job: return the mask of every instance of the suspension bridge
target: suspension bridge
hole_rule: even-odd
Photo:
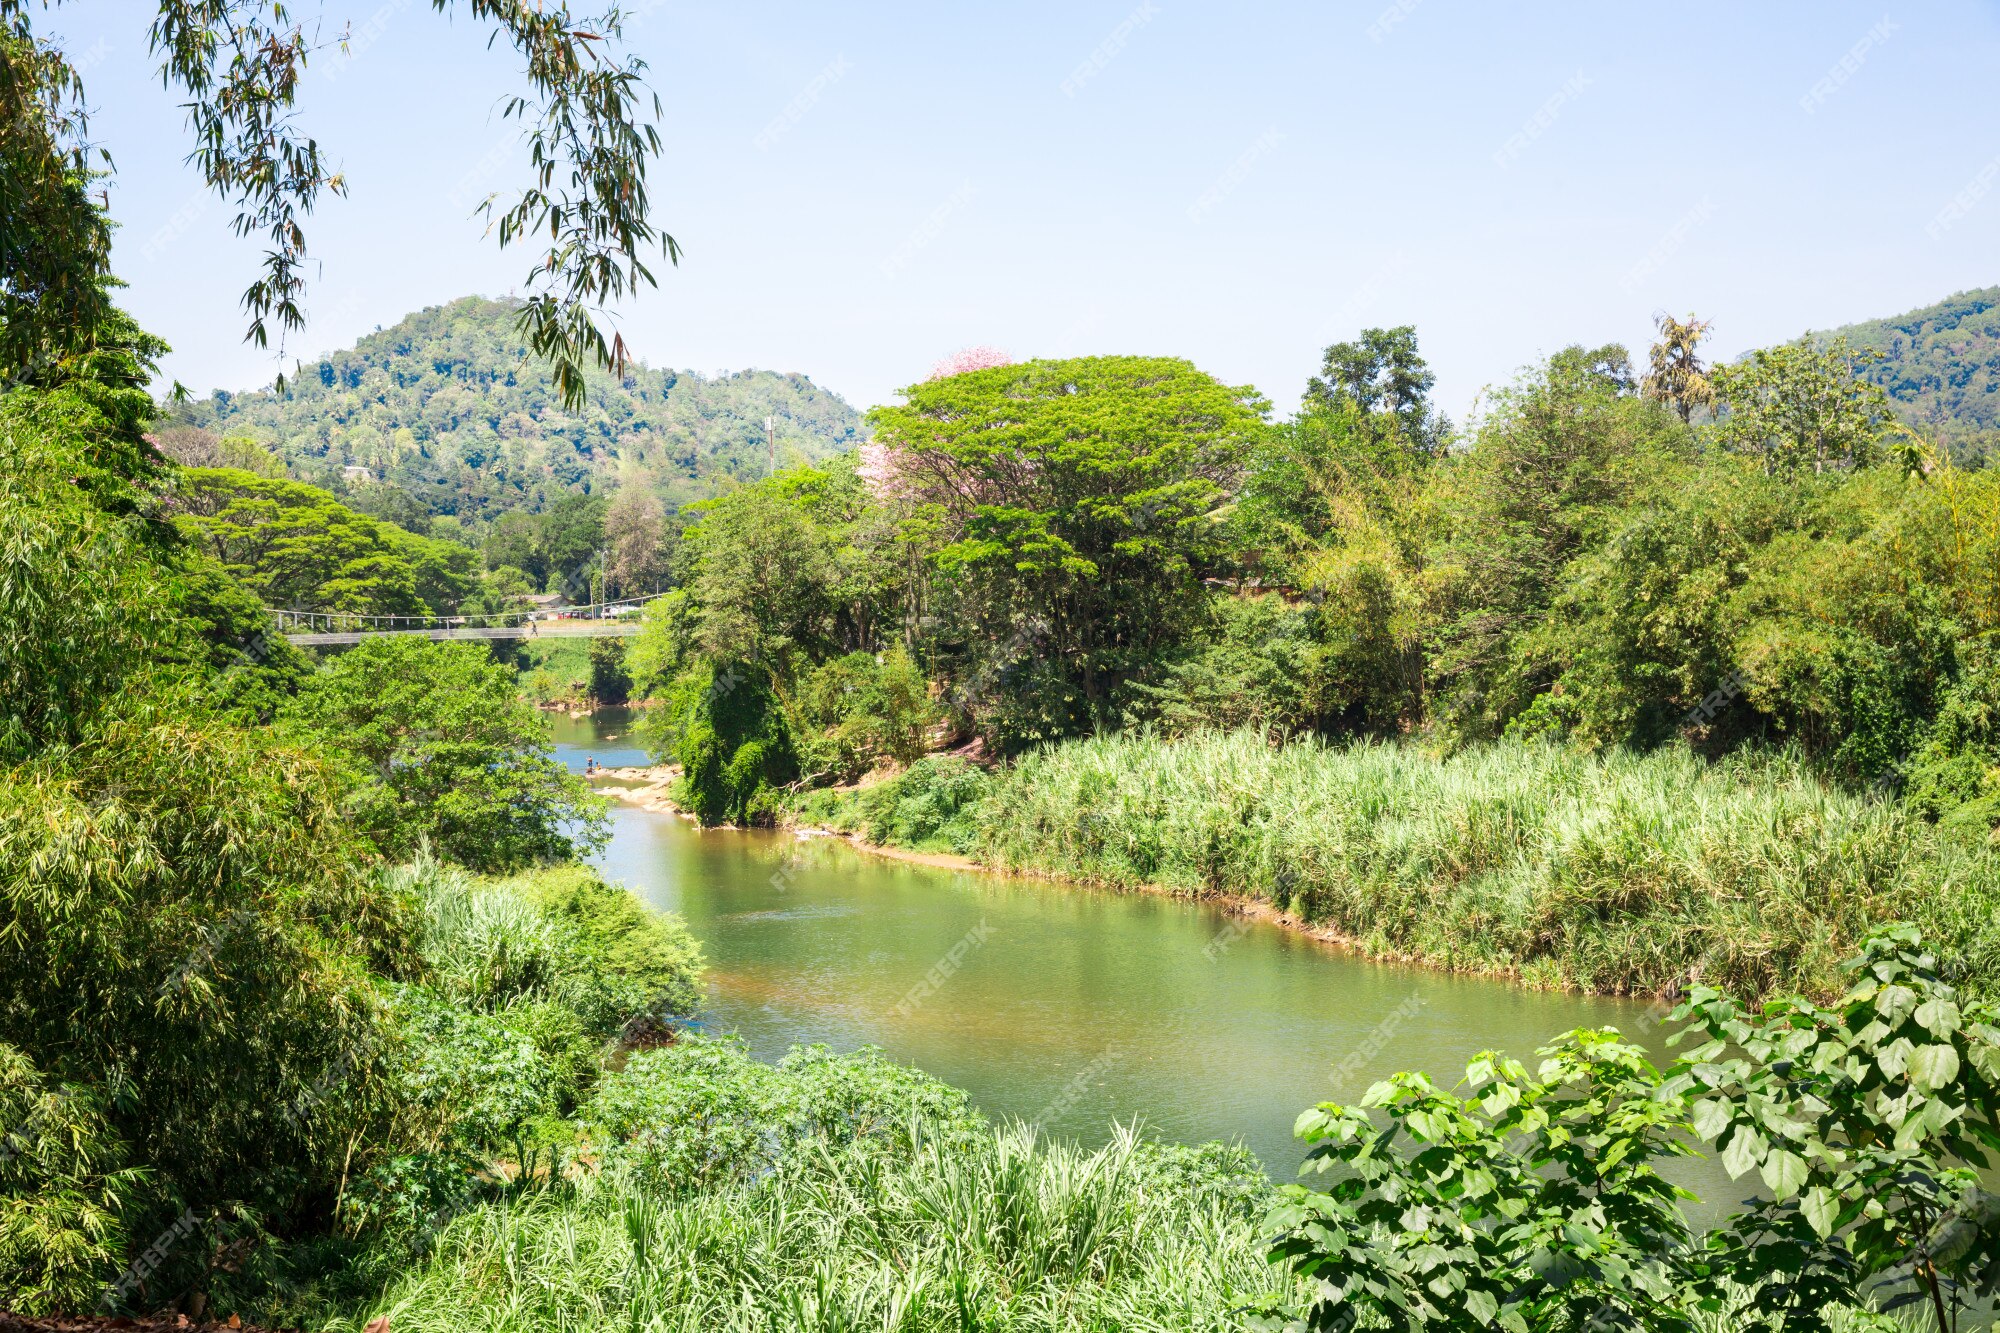
[[[435,640],[484,640],[619,637],[639,634],[644,605],[665,593],[556,609],[533,609],[496,613],[448,616],[404,614],[377,614],[272,608],[269,613],[282,636],[295,645],[345,645],[384,635],[420,636]]]

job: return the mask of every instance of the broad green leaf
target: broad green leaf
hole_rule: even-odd
[[[1961,1016],[1957,1005],[1950,1000],[1934,996],[1924,1001],[1916,1010],[1916,1021],[1934,1036],[1946,1039],[1957,1028]]]
[[[1697,1101],[1692,1108],[1691,1118],[1696,1135],[1709,1142],[1716,1141],[1732,1121],[1727,1105],[1722,1100],[1710,1098]]]
[[[1909,1076],[1914,1085],[1926,1091],[1934,1091],[1947,1085],[1957,1078],[1960,1068],[1960,1062],[1955,1048],[1946,1044],[1933,1044],[1916,1048],[1909,1060]]]
[[[1808,1169],[1805,1159],[1797,1154],[1781,1148],[1768,1152],[1759,1171],[1776,1202],[1783,1202],[1799,1191],[1808,1177]]]
[[[1746,1126],[1738,1126],[1722,1156],[1722,1163],[1733,1179],[1740,1178],[1758,1165],[1768,1146],[1767,1141],[1754,1130]]]
[[[1910,1014],[1917,1004],[1916,992],[1900,984],[1886,985],[1875,998],[1875,1010],[1886,1021],[1894,1026]]]

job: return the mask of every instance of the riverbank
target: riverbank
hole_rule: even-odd
[[[1671,995],[1696,978],[1753,998],[1791,990],[1828,997],[1845,984],[1838,963],[1878,921],[1916,921],[1972,990],[1992,990],[2000,962],[1994,907],[2000,903],[2000,855],[1954,842],[1897,806],[1835,792],[1780,755],[1709,765],[1683,752],[1592,755],[1539,744],[1501,744],[1444,758],[1399,746],[1270,745],[1252,734],[1174,740],[1128,735],[1077,741],[1035,752],[994,773],[933,758],[875,787],[800,797],[794,817],[878,844],[954,855],[997,870],[1222,901],[1286,927],[1384,959],[1512,979],[1529,987],[1622,996]]]
[[[1379,961],[1431,966],[1431,959],[1368,946],[1351,933],[1326,923],[1310,921],[1273,903],[1248,894],[1214,889],[1196,893],[1162,884],[1147,882],[1114,884],[1030,865],[999,866],[960,852],[873,840],[855,828],[793,817],[783,827],[800,838],[830,837],[862,853],[906,864],[971,873],[1006,874],[1058,881],[1085,887],[1118,889],[1184,899],[1192,896],[1219,905],[1233,917],[1268,924],[1321,943],[1362,954]],[[598,770],[611,784],[593,786],[601,795],[639,808],[692,821],[692,816],[674,802],[670,791],[680,772],[676,765],[654,765]],[[824,790],[809,795],[850,799],[870,788],[863,786]]]

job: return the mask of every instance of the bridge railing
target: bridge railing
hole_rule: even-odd
[[[437,633],[456,631],[525,631],[532,624],[596,621],[636,621],[646,605],[667,593],[658,592],[641,597],[616,599],[572,607],[524,609],[502,612],[443,615],[428,613],[373,613],[285,608],[268,608],[276,628],[286,636]]]

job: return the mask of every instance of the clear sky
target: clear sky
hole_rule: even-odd
[[[1304,4],[1129,0],[994,4],[636,2],[627,41],[650,63],[668,148],[654,175],[658,217],[687,250],[681,266],[619,315],[629,343],[655,366],[801,371],[862,407],[887,400],[953,348],[992,343],[1019,358],[1095,353],[1176,354],[1291,411],[1324,346],[1369,325],[1414,324],[1454,416],[1523,364],[1571,342],[1624,341],[1642,356],[1654,311],[1699,312],[1722,355],[2000,282],[2000,0],[1694,0],[1680,5],[1404,0]],[[487,191],[521,180],[521,157],[497,110],[517,70],[469,18],[437,16],[427,0],[326,0],[326,33],[353,20],[354,52],[322,56],[309,76],[301,115],[352,185],[312,220],[312,324],[287,357],[340,346],[423,305],[518,286],[530,256],[500,250],[468,212]],[[117,265],[136,316],[175,346],[164,369],[196,391],[267,384],[279,363],[243,343],[237,299],[257,260],[187,165],[183,120],[146,53],[147,0],[74,0],[38,21],[84,59],[96,136],[116,157]]]

